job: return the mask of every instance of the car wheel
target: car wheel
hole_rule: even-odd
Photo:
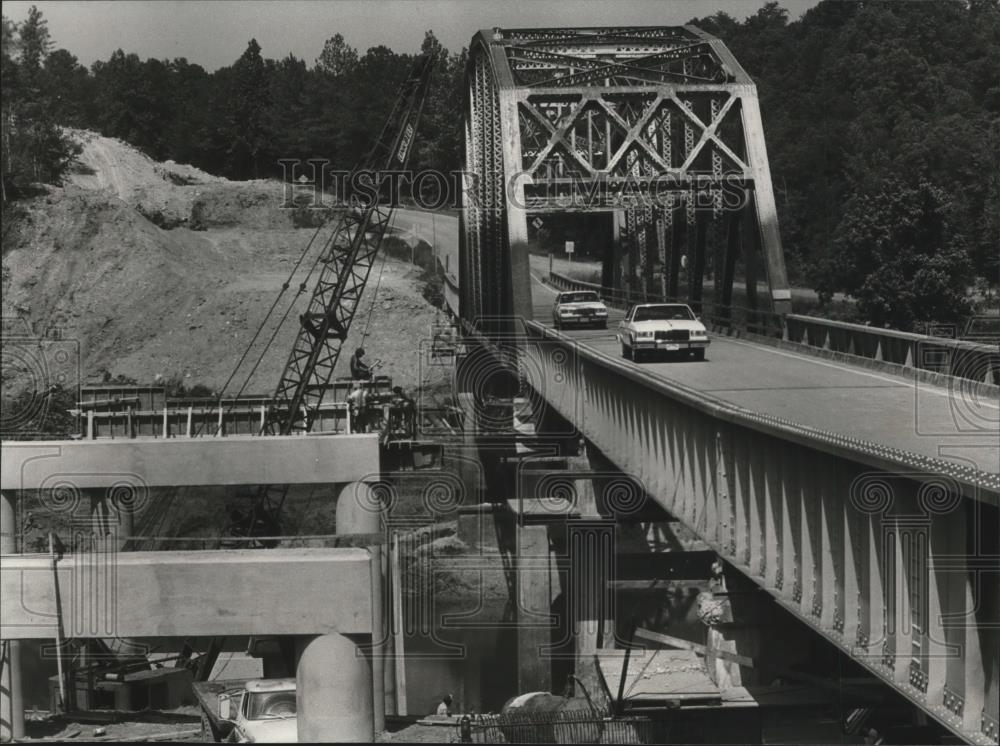
[[[621,354],[623,358],[628,359],[632,358],[631,348],[627,346],[623,341],[621,344]]]
[[[698,349],[693,351],[693,356],[696,361],[705,361],[705,349]]]
[[[600,322],[597,326],[597,328],[606,330],[607,328],[607,323],[605,320],[604,322]]]

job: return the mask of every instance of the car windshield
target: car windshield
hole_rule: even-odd
[[[565,293],[560,296],[559,302],[564,304],[571,303],[594,302],[599,302],[600,299],[596,292],[590,291],[577,292]]]
[[[257,692],[251,693],[246,717],[251,720],[280,719],[295,717],[297,712],[296,705],[296,691],[280,691],[276,692]]]
[[[632,321],[673,320],[694,320],[695,316],[687,305],[656,305],[654,306],[643,306],[636,308]]]

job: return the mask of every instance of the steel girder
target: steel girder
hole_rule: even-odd
[[[755,85],[721,41],[692,26],[585,29],[496,29],[479,32],[473,39],[467,76],[465,225],[464,318],[530,314],[526,254],[528,212],[614,210],[619,240],[615,255],[615,283],[630,289],[679,296],[679,276],[687,276],[687,297],[697,304],[706,271],[714,275],[718,303],[731,298],[733,266],[744,244],[748,266],[758,249],[763,255],[773,309],[783,313],[792,310]],[[752,239],[733,243],[731,223],[746,220],[749,228],[737,232]]]
[[[996,530],[1000,492],[999,475],[941,460],[924,458],[855,438],[821,431],[717,401],[675,382],[665,382],[529,323],[524,364],[538,395],[652,498],[797,617],[970,743],[997,744],[1000,715],[1000,547]]]

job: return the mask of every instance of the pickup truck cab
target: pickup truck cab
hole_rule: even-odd
[[[660,352],[690,355],[699,361],[704,359],[706,349],[710,343],[706,328],[688,305],[676,303],[634,304],[619,325],[616,337],[620,343],[623,357],[637,361],[646,355]]]
[[[552,311],[553,324],[558,330],[568,325],[589,326],[600,328],[607,328],[608,310],[596,291],[566,291],[558,294],[555,299]]]
[[[233,727],[225,741],[232,743],[297,743],[296,679],[292,678],[280,679],[259,679],[247,681],[243,688],[218,694],[219,720],[232,722]]]

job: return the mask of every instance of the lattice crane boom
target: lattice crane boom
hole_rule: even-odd
[[[354,205],[349,208],[324,248],[320,274],[307,310],[300,318],[300,327],[273,399],[272,417],[267,420],[266,431],[271,434],[290,434],[297,431],[309,431],[315,414],[327,389],[369,276],[375,257],[392,218],[393,204],[380,204],[378,199],[370,199],[367,204]],[[402,171],[407,165],[428,88],[433,61],[429,56],[419,56],[402,86],[392,111],[374,145],[355,173]]]
[[[310,430],[334,372],[335,367],[357,310],[376,256],[393,214],[393,199],[383,203],[378,197],[380,172],[403,171],[407,165],[428,89],[433,62],[431,57],[423,55],[416,59],[398,94],[392,110],[371,150],[353,172],[359,179],[367,171],[374,177],[371,183],[376,196],[363,202],[353,200],[323,248],[319,259],[320,273],[306,312],[299,317],[300,323],[293,346],[275,392],[270,410],[263,428],[265,434],[286,435]],[[276,536],[280,529],[279,518],[289,485],[262,485],[255,496],[250,512],[235,515],[229,531],[230,535],[248,537]],[[275,540],[260,540],[259,545],[274,546]]]

